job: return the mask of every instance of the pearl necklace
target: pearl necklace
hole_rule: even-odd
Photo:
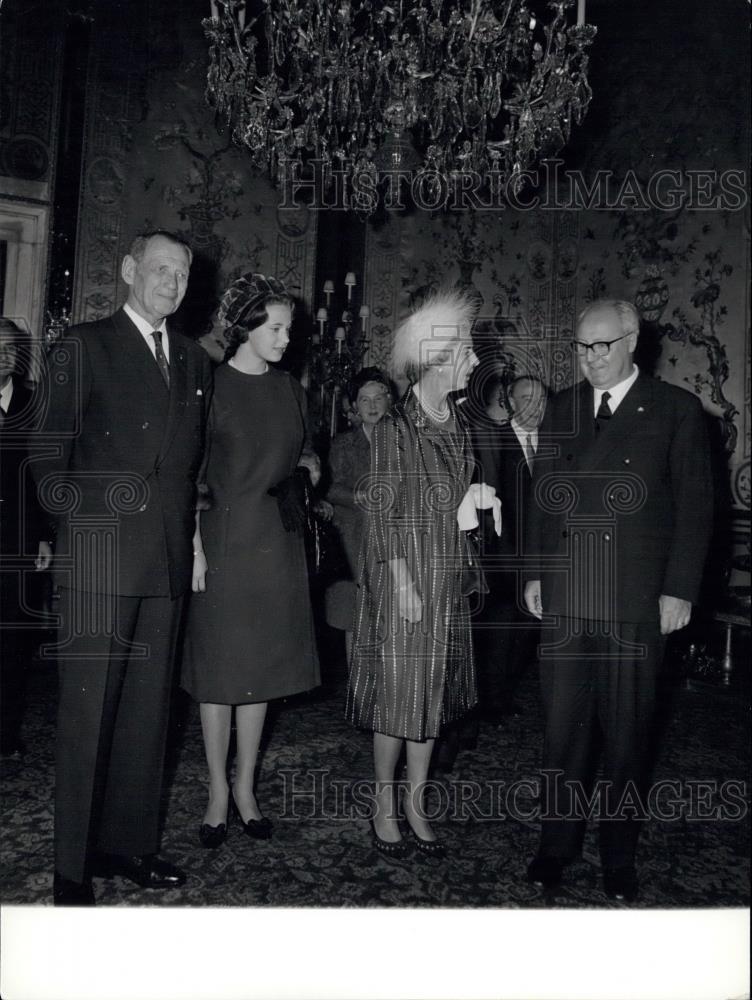
[[[449,406],[445,399],[445,405],[443,410],[439,410],[430,405],[418,392],[417,386],[413,386],[413,392],[421,407],[428,417],[437,423],[444,423],[449,419],[450,413]]]

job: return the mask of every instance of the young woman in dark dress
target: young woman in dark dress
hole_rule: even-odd
[[[268,701],[306,691],[320,684],[302,527],[301,465],[318,478],[318,460],[306,447],[306,402],[303,388],[288,374],[276,368],[288,344],[293,305],[281,281],[252,273],[236,281],[225,294],[219,316],[225,323],[228,346],[224,363],[216,370],[209,422],[205,474],[210,509],[198,511],[194,547],[193,586],[181,680],[182,685],[199,703],[209,775],[209,800],[199,834],[204,847],[217,847],[226,837],[228,806],[238,815],[247,834],[261,839],[271,836],[271,822],[261,815],[254,792],[254,773]],[[238,750],[232,789],[227,782],[227,760],[234,706]]]

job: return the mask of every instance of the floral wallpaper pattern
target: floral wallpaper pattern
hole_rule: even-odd
[[[432,215],[417,212],[386,224],[400,250],[392,256],[389,291],[383,279],[369,287],[371,306],[385,313],[381,337],[384,342],[401,315],[442,284],[468,287],[478,299],[484,337],[497,337],[499,351],[511,353],[516,370],[536,368],[553,389],[560,389],[579,377],[568,344],[580,309],[601,296],[630,299],[638,306],[644,321],[643,339],[652,354],[657,376],[698,394],[707,412],[716,418],[731,477],[735,505],[749,508],[749,429],[741,422],[749,407],[747,253],[743,213],[676,211],[672,212],[538,211]],[[388,242],[382,229],[380,242]]]

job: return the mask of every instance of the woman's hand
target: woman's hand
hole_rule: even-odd
[[[495,488],[484,483],[474,483],[468,489],[459,506],[457,513],[457,519],[460,529],[465,531],[472,530],[477,527],[479,523],[477,515],[478,510],[491,509],[493,517],[495,532],[500,537],[502,530],[502,519],[501,502],[497,496]]]
[[[318,456],[312,452],[306,452],[301,455],[297,466],[302,466],[308,470],[312,487],[316,487],[321,478],[321,466]]]
[[[416,623],[421,621],[423,612],[423,607],[421,599],[413,583],[398,588],[397,595],[398,611],[399,617],[411,623]]]
[[[192,592],[205,592],[206,588],[206,576],[208,569],[208,564],[203,550],[194,550],[192,577]]]

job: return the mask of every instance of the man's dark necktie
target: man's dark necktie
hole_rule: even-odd
[[[170,372],[169,365],[162,346],[162,331],[155,330],[151,333],[154,339],[156,360],[166,386],[169,390],[170,384]]]
[[[595,430],[600,431],[602,423],[607,422],[613,415],[611,410],[608,405],[608,401],[611,397],[609,392],[607,391],[602,394],[600,404],[595,419]]]
[[[528,433],[525,440],[525,459],[530,473],[532,474],[533,470],[533,465],[536,453],[534,448],[532,434]]]

